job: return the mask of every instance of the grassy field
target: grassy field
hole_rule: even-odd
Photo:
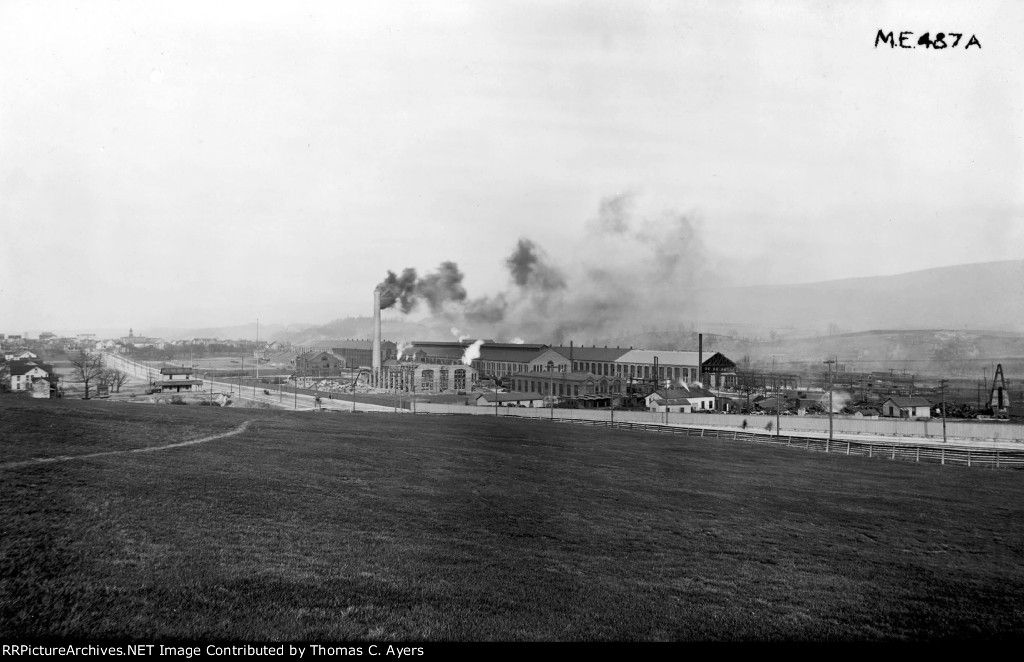
[[[34,637],[280,640],[911,640],[1020,638],[1024,632],[1024,473],[909,464],[734,442],[676,438],[506,418],[302,413],[9,397],[0,401],[0,639]],[[134,449],[224,433],[250,421],[243,433],[185,447],[12,467],[25,459]]]

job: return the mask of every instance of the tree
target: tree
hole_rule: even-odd
[[[84,388],[84,398],[89,399],[89,386],[90,382],[101,380],[104,372],[104,362],[103,355],[99,353],[90,353],[83,349],[69,359],[72,366],[72,380],[83,384]]]
[[[129,377],[128,374],[118,369],[111,369],[106,371],[106,383],[116,391],[114,392],[120,392],[120,388],[127,383]]]

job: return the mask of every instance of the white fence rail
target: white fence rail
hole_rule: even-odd
[[[766,443],[809,451],[828,452],[914,462],[1000,469],[1024,468],[1024,450],[1010,450],[958,447],[954,445],[937,446],[929,439],[923,446],[910,443],[890,443],[876,440],[860,441],[803,436],[786,431],[776,434],[761,430],[723,429],[711,427],[690,427],[677,420],[685,415],[669,415],[669,424],[665,424],[665,414],[646,412],[615,412],[613,421],[609,410],[574,410],[570,409],[487,407],[429,404],[417,405],[418,413],[449,415],[462,414],[542,419],[555,422],[649,432],[661,434]],[[706,425],[722,424],[702,416]],[[736,426],[737,417],[725,417],[731,425]]]
[[[769,422],[775,427],[775,416],[764,416],[721,414],[690,414],[578,409],[525,408],[499,406],[497,410],[499,414],[533,418],[562,418],[567,419],[642,422],[682,425],[728,427],[740,428],[742,420],[746,420],[749,427],[764,429]],[[911,421],[896,419],[863,419],[835,416],[833,420],[834,434],[856,434],[927,438],[941,440],[943,435],[941,418],[928,421]],[[1013,423],[975,423],[946,421],[946,435],[948,439],[1018,441],[1024,442],[1024,425]],[[827,417],[781,416],[779,420],[783,433],[798,434],[805,432],[828,433],[829,421]],[[419,403],[416,410],[425,413],[495,415],[495,406],[484,406]]]

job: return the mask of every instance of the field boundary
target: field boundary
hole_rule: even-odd
[[[857,441],[842,439],[830,439],[783,434],[779,435],[744,431],[625,421],[615,421],[557,417],[549,418],[535,418],[553,422],[682,436],[772,444],[801,450],[864,456],[921,463],[931,463],[1000,469],[1024,468],[1024,451],[894,443],[882,441]],[[523,418],[513,414],[500,414],[504,418]],[[445,413],[438,415],[458,415]]]
[[[66,455],[47,458],[35,458],[28,460],[0,464],[0,469],[11,469],[42,464],[94,458],[113,455],[158,451],[204,443],[240,434],[246,430],[252,421],[246,420],[236,428],[226,432],[195,439],[158,446],[112,451],[107,451],[71,456]]]

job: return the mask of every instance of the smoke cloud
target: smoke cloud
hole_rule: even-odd
[[[465,349],[463,356],[461,360],[464,365],[472,365],[472,362],[480,357],[480,348],[484,342],[483,338],[475,341]]]
[[[518,241],[517,249],[506,259],[506,264],[511,274],[514,283],[521,288],[544,291],[550,291],[565,288],[566,282],[561,272],[553,266],[547,263],[545,253],[529,239],[523,238]]]
[[[571,338],[584,343],[662,324],[678,325],[693,315],[693,291],[707,267],[704,246],[699,227],[692,215],[670,210],[642,211],[642,199],[633,191],[602,198],[592,219],[586,221],[576,241],[559,253],[574,256],[570,262],[555,264],[541,246],[529,238],[521,237],[504,262],[510,280],[507,290],[471,299],[462,284],[463,276],[454,262],[442,262],[436,273],[417,279],[414,269],[405,269],[400,277],[389,271],[383,284],[382,309],[398,303],[405,313],[424,300],[437,321],[463,329],[474,337],[492,337],[500,341],[520,337],[536,342],[568,343]]]
[[[386,309],[398,303],[402,312],[407,313],[414,309],[421,300],[426,301],[432,313],[436,314],[442,311],[447,302],[463,302],[468,294],[461,284],[464,276],[459,270],[455,262],[447,261],[441,264],[437,271],[418,279],[415,268],[405,268],[400,276],[389,270],[388,275],[377,287],[382,291],[380,309]]]

